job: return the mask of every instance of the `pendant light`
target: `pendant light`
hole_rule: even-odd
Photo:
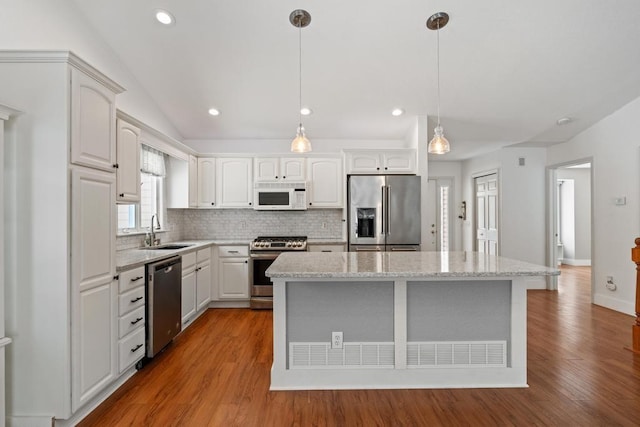
[[[301,33],[301,29],[309,25],[311,18],[310,14],[306,10],[297,9],[292,12],[289,17],[289,20],[292,25],[298,28],[299,38],[299,123],[296,136],[291,144],[291,152],[302,153],[313,151],[312,150],[310,141],[306,137],[304,128],[302,124],[302,60]]]
[[[450,151],[450,146],[448,141],[444,136],[443,128],[440,123],[440,63],[439,30],[448,24],[449,18],[448,13],[440,12],[429,17],[426,23],[427,28],[431,30],[436,30],[437,36],[437,125],[434,130],[434,136],[428,145],[428,153],[435,154],[444,154]]]

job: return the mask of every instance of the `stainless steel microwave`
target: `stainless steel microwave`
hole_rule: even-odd
[[[306,182],[259,182],[254,184],[254,201],[253,205],[255,210],[307,210]]]

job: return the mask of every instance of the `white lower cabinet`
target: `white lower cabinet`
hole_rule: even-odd
[[[146,322],[145,313],[145,267],[141,266],[136,268],[124,271],[119,274],[119,292],[118,305],[119,321],[118,330],[119,334],[118,345],[118,361],[119,373],[123,372],[142,359],[145,354],[145,326]]]
[[[220,299],[249,299],[249,260],[248,247],[243,245],[233,246],[220,246],[218,249],[218,295]]]
[[[193,320],[197,314],[207,308],[211,298],[211,248],[209,247],[194,252],[188,253],[182,256],[182,312],[181,310],[183,330],[185,325]]]

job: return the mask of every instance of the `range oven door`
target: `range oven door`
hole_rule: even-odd
[[[273,285],[269,277],[265,276],[265,272],[281,252],[276,253],[252,253],[250,256],[252,265],[251,274],[251,297],[273,297]]]

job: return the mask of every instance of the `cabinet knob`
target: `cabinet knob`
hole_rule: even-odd
[[[119,164],[115,163],[117,164],[113,164],[112,166],[114,169],[118,169],[119,168]]]
[[[215,205],[215,203],[213,202],[211,202],[211,205]]]
[[[249,206],[253,205],[252,204],[252,202],[249,202]]]
[[[310,207],[312,204],[312,202],[309,202]]]
[[[278,176],[275,176],[275,179],[278,179]]]
[[[377,166],[376,170],[380,170],[379,166],[378,168]]]
[[[388,167],[383,168],[386,170],[388,170]]]
[[[248,260],[245,260],[244,263],[247,264],[248,262]]]
[[[119,197],[123,198],[124,197],[124,193],[120,193],[119,196]]]
[[[286,179],[286,176],[281,177],[284,179]]]
[[[119,280],[119,275],[115,275],[114,277],[113,275],[113,280]]]

